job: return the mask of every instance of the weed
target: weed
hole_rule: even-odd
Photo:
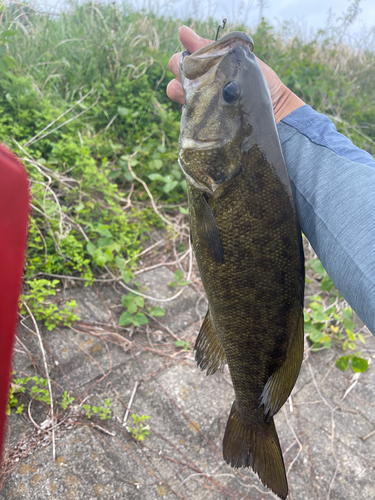
[[[328,301],[323,299],[321,295],[311,296],[309,306],[304,312],[304,331],[308,333],[313,349],[318,349],[322,347],[331,348],[333,343],[344,351],[348,349],[353,351],[357,350],[358,342],[365,345],[365,340],[362,334],[358,332],[354,333],[354,322],[352,321],[353,311],[350,307],[342,307],[339,299],[342,298],[318,258],[307,260],[307,265],[311,267],[320,279],[320,287],[323,293],[328,294]],[[343,356],[336,361],[336,366],[342,370],[346,370],[350,363],[354,372],[366,371],[368,367],[368,361],[360,357],[360,351],[351,355]]]
[[[34,376],[32,377],[25,377],[13,379],[9,392],[7,410],[7,415],[9,415],[12,407],[17,407],[16,413],[21,414],[24,408],[24,404],[18,405],[19,401],[15,394],[25,394],[36,401],[41,401],[49,406],[51,403],[49,392],[47,388],[48,380],[42,377]],[[31,381],[34,382],[33,385],[27,384]],[[12,371],[12,375],[16,374]]]
[[[149,436],[150,426],[144,424],[145,420],[150,418],[149,416],[145,415],[143,415],[139,417],[135,414],[132,414],[133,421],[134,423],[134,427],[129,427],[129,430],[133,438],[134,438],[140,441],[144,440],[144,439],[148,434]]]
[[[74,320],[81,319],[71,311],[76,307],[76,303],[74,300],[68,301],[63,309],[59,309],[56,304],[50,301],[50,297],[56,295],[56,286],[59,281],[55,280],[49,281],[45,279],[38,279],[34,280],[30,280],[26,282],[29,287],[29,294],[22,294],[20,298],[21,302],[21,313],[26,314],[26,309],[23,305],[25,302],[34,315],[36,320],[39,320],[44,322],[48,330],[52,330],[56,325],[61,324],[65,326],[70,326]]]
[[[62,401],[58,404],[63,408],[61,409],[66,410],[70,404],[74,401],[74,398],[69,396],[69,395],[66,390],[62,395]]]
[[[183,274],[181,270],[177,270],[174,274],[174,281],[169,282],[169,286],[174,287],[180,286],[184,286],[190,284],[190,281],[184,280],[183,278]]]
[[[111,403],[110,398],[107,398],[103,406],[93,406],[86,404],[82,405],[83,408],[85,413],[86,417],[90,419],[94,415],[98,415],[102,421],[103,420],[110,419],[111,417]]]
[[[188,341],[182,340],[179,340],[175,341],[175,346],[181,348],[185,350],[188,350],[190,347],[190,342]]]
[[[120,317],[119,321],[119,325],[124,326],[133,325],[137,327],[148,323],[148,319],[146,315],[142,311],[144,308],[144,299],[140,296],[130,292],[129,294],[122,296],[122,305],[127,309]],[[152,316],[164,316],[165,312],[163,308],[157,306],[155,307],[148,307],[148,314]]]

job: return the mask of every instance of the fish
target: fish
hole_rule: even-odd
[[[185,101],[181,118],[179,142],[179,162],[186,178],[189,209],[190,236],[199,271],[208,301],[208,310],[195,343],[195,355],[198,366],[209,375],[228,365],[235,393],[223,440],[223,458],[232,468],[251,467],[263,483],[283,500],[289,495],[283,456],[273,418],[288,398],[297,380],[303,357],[304,338],[303,327],[303,307],[305,274],[302,238],[293,194],[277,131],[269,89],[253,51],[254,45],[252,38],[244,32],[232,32],[192,54],[186,51],[181,54],[179,66]]]

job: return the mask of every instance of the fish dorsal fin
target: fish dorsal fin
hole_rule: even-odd
[[[210,314],[210,311],[208,310],[197,338],[195,345],[196,354],[195,357],[197,364],[202,371],[207,370],[207,375],[214,374],[219,369],[223,369],[225,364],[225,353],[223,348],[215,331]]]
[[[264,404],[264,415],[269,418],[276,414],[283,405],[289,396],[296,382],[300,369],[303,355],[304,339],[304,320],[303,311],[302,307],[295,323],[294,331],[294,335],[287,352],[286,358],[282,366],[270,376],[265,386],[261,395],[261,401],[260,406]]]
[[[200,241],[206,244],[211,255],[217,263],[224,263],[224,252],[218,227],[214,215],[210,206],[209,205],[205,194],[202,194],[201,198],[201,202],[196,208],[197,217],[196,228]]]

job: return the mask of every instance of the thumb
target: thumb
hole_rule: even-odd
[[[201,37],[188,27],[184,25],[180,28],[179,32],[179,36],[182,43],[187,50],[192,53],[205,46],[213,42],[211,40],[205,39]]]

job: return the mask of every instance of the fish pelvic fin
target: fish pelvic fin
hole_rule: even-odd
[[[264,388],[260,398],[261,399],[260,406],[264,404],[264,413],[266,418],[270,418],[278,412],[289,396],[293,388],[298,377],[303,357],[304,343],[304,323],[303,310],[301,307],[294,330],[294,335],[287,352],[286,358],[282,366],[270,376]]]
[[[224,350],[215,331],[209,310],[208,310],[197,338],[194,349],[196,350],[195,358],[199,367],[202,371],[207,370],[206,374],[209,375],[213,374],[219,369],[223,370],[226,359]]]
[[[263,484],[269,488],[280,498],[285,500],[288,493],[288,487],[284,463],[278,437],[272,416],[267,422],[255,423],[246,421],[242,419],[234,401],[228,421],[223,441],[223,456],[225,461],[234,468],[245,467],[251,467],[258,475]]]

